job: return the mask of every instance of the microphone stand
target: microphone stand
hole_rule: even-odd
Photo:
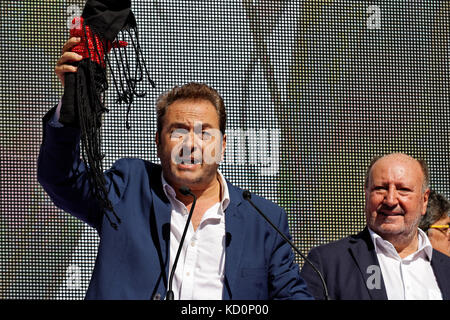
[[[174,294],[172,288],[173,279],[178,260],[181,252],[186,235],[191,219],[193,213],[197,198],[196,197],[191,191],[188,187],[184,186],[179,189],[179,190],[184,196],[190,195],[194,198],[185,226],[180,242],[171,272],[169,280],[168,289],[167,293],[166,294],[166,300],[174,300]]]
[[[251,200],[251,193],[247,190],[246,189],[243,193],[243,198],[248,201],[265,220],[273,227],[290,246],[308,263],[310,264],[313,269],[318,275],[322,283],[324,292],[325,300],[329,300],[328,290],[325,282],[322,275],[315,265],[289,240],[269,219]]]

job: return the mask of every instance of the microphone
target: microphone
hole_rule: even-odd
[[[191,219],[195,206],[197,198],[196,197],[187,186],[183,186],[179,188],[179,190],[182,194],[186,196],[188,195],[192,196],[194,200],[189,213],[185,226],[180,242],[171,272],[169,279],[168,290],[166,294],[166,300],[174,300],[174,294],[172,288],[173,279],[178,260],[181,252],[186,235]]]
[[[322,275],[315,265],[289,240],[279,229],[279,228],[272,223],[269,219],[251,200],[251,195],[250,191],[246,190],[242,194],[244,199],[248,201],[265,220],[273,227],[290,246],[308,263],[310,264],[313,269],[318,275],[322,283],[324,292],[325,300],[329,300],[328,290],[326,284]]]

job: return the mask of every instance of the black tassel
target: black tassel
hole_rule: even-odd
[[[94,62],[100,55],[98,48],[101,47],[105,53],[108,42],[94,43],[94,52],[89,52],[89,59],[84,59],[79,63],[78,68],[76,87],[76,105],[81,133],[81,149],[82,157],[86,164],[88,177],[94,195],[111,226],[117,230],[121,220],[117,215],[108,197],[102,163],[104,156],[101,152],[101,146],[102,142],[101,135],[102,115],[109,110],[104,105],[101,99],[108,87],[106,69]],[[127,129],[132,128],[129,124],[129,116],[134,98],[140,98],[145,96],[146,92],[139,92],[137,87],[139,83],[147,79],[154,89],[155,85],[151,79],[143,58],[138,39],[137,27],[125,28],[129,37],[136,56],[136,62],[132,69],[125,48],[112,48],[118,75],[114,71],[108,55],[103,58],[109,69],[117,96],[118,104],[124,103],[127,105],[126,124]],[[134,40],[130,30],[133,30],[135,36]],[[109,216],[111,212],[114,217],[115,221]],[[84,25],[84,32],[87,38],[86,28]],[[125,37],[122,31],[120,36]],[[91,40],[96,42],[95,37]],[[86,46],[89,46],[86,39]]]

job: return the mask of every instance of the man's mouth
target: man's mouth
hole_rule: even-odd
[[[201,159],[191,158],[182,158],[179,163],[181,164],[188,165],[201,164]]]
[[[202,159],[191,157],[193,158],[182,158],[178,159],[178,164],[187,165],[195,165],[200,164],[202,163]]]
[[[402,212],[398,212],[386,210],[379,210],[376,212],[380,215],[388,217],[393,216],[404,216],[404,213]]]

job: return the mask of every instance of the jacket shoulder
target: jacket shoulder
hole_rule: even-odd
[[[328,243],[320,245],[311,249],[309,254],[313,254],[326,255],[328,258],[335,257],[340,259],[344,257],[342,254],[351,248],[357,246],[365,246],[369,250],[373,249],[373,245],[370,239],[370,235],[366,229],[357,234],[351,235],[341,239]]]
[[[255,193],[251,192],[250,191],[250,196],[251,196],[250,200],[256,204],[254,205],[260,206],[267,209],[271,209],[284,210],[280,206],[273,201],[265,198]],[[244,197],[244,192],[249,192],[249,190],[243,189],[231,183],[227,180],[227,185],[229,190],[230,196],[235,198],[243,202],[247,202]]]
[[[355,240],[354,235],[353,235],[341,239],[317,246],[311,249],[311,251],[315,251],[326,252],[330,251],[331,252],[335,252],[340,249],[348,247],[351,243],[353,243],[358,240]]]
[[[138,158],[120,158],[114,162],[111,168],[111,169],[118,168],[130,167],[137,168],[141,168],[154,169],[156,170],[161,168],[162,167],[158,164],[153,163],[149,161]]]

